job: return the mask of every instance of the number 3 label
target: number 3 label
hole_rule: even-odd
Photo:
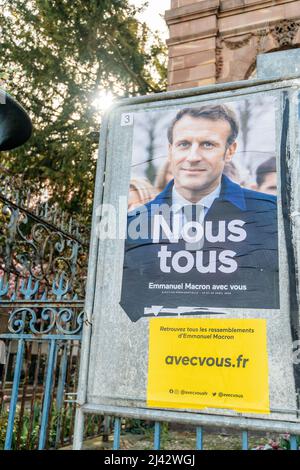
[[[121,126],[129,126],[133,125],[133,113],[123,113],[121,116]]]

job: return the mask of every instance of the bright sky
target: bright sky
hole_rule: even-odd
[[[139,17],[140,20],[146,22],[149,27],[153,32],[158,31],[162,40],[166,40],[169,36],[168,29],[164,19],[164,14],[166,10],[170,9],[171,0],[147,0],[148,5],[143,12]],[[113,94],[109,91],[103,90],[99,90],[96,94],[91,104],[98,109],[100,113],[104,111],[112,104],[113,100]],[[145,3],[145,0],[129,0],[129,4],[130,3],[138,7],[141,6]]]
[[[170,9],[171,0],[147,0],[148,6],[145,10],[140,16],[141,20],[146,22],[150,29],[154,31],[157,30],[161,33],[161,39],[168,39],[168,29],[163,16],[166,10]],[[145,0],[129,0],[129,3],[133,4],[138,7],[145,3]]]

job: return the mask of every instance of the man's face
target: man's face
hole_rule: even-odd
[[[236,149],[236,142],[227,147],[227,140],[231,131],[230,125],[227,121],[221,120],[212,120],[204,118],[196,118],[186,115],[178,121],[177,121],[173,129],[173,143],[169,145],[169,158],[171,167],[175,182],[175,187],[181,195],[192,202],[195,202],[211,192],[219,185],[224,167],[225,163],[230,161]]]
[[[264,179],[263,182],[258,188],[259,191],[262,192],[276,196],[277,192],[277,177],[275,172],[269,172],[264,175]]]

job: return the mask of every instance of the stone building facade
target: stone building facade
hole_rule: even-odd
[[[169,90],[201,86],[208,84],[248,79],[255,72],[256,64],[256,58],[258,54],[300,47],[300,0],[171,0],[171,9],[167,11],[165,17],[169,28],[170,36],[168,43],[169,55],[168,76]]]

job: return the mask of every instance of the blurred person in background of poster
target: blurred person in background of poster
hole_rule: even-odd
[[[130,181],[129,195],[128,200],[128,210],[129,212],[136,208],[145,204],[153,199],[157,195],[157,191],[152,185],[146,178],[135,178]]]
[[[225,164],[223,172],[223,175],[227,176],[228,178],[238,184],[241,184],[240,176],[238,171],[235,165],[232,161],[230,161]]]
[[[169,159],[166,158],[166,159],[162,165],[159,169],[155,180],[155,188],[159,191],[157,192],[161,192],[173,178],[173,175],[170,167],[170,163]]]
[[[267,160],[258,166],[256,173],[256,184],[257,182],[256,190],[260,192],[276,196],[277,192],[277,186],[276,163],[276,157],[272,157]]]

